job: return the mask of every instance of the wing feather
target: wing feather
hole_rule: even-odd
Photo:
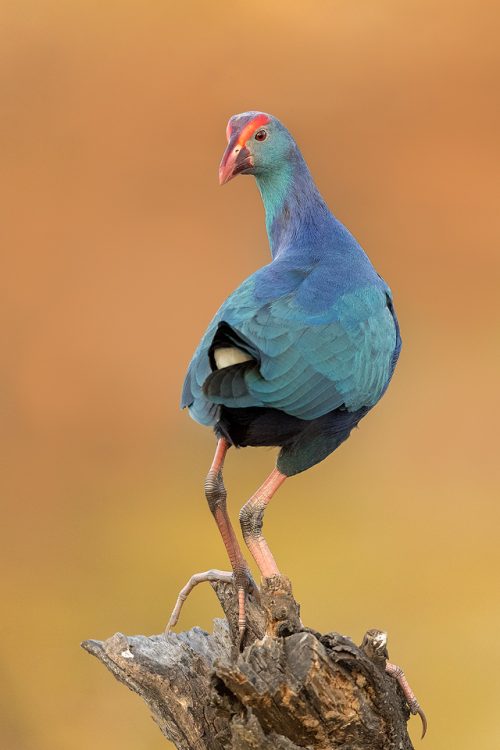
[[[374,405],[382,394],[391,376],[397,344],[397,325],[389,305],[388,290],[382,285],[372,284],[338,296],[327,310],[322,308],[320,315],[307,312],[292,292],[266,303],[255,302],[251,276],[225,303],[214,318],[191,363],[184,388],[183,405],[187,405],[195,419],[209,425],[217,418],[220,405],[231,407],[267,406],[280,409],[293,416],[311,420],[341,406],[351,411]],[[211,374],[208,351],[220,323],[229,327],[258,354],[258,363],[235,365]]]

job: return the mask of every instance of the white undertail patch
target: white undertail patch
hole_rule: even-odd
[[[223,347],[215,349],[214,354],[215,363],[218,370],[237,364],[252,360],[253,358],[247,353],[236,347]]]

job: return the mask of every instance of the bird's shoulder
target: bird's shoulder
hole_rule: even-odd
[[[212,321],[224,320],[230,324],[253,319],[268,323],[272,318],[306,325],[327,323],[343,314],[362,319],[370,312],[372,300],[385,304],[386,297],[391,299],[391,293],[387,284],[375,270],[364,253],[340,258],[333,254],[303,259],[300,253],[291,253],[286,256],[277,258],[251,275],[228,297]]]

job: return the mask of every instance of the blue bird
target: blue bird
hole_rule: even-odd
[[[244,539],[264,578],[280,574],[262,532],[264,510],[283,480],[308,469],[332,453],[383,395],[394,371],[402,345],[390,290],[356,240],[328,209],[292,136],[279,120],[267,114],[253,111],[233,116],[227,125],[227,146],[218,172],[222,185],[240,173],[254,175],[263,200],[272,261],[251,275],[227,298],[214,317],[193,356],[185,380],[181,404],[198,423],[213,427],[219,443],[205,485],[208,503],[222,535],[229,556],[240,601],[240,630],[245,628],[245,593],[254,585],[227,513],[222,471],[224,459],[229,446],[280,446],[276,469],[240,511],[240,521]]]
[[[214,570],[194,575],[180,594],[166,630],[176,624],[184,599],[199,581],[232,580],[238,592],[240,640],[245,632],[245,598],[255,586],[228,515],[222,473],[226,453],[231,446],[280,446],[276,467],[239,513],[243,538],[264,579],[280,574],[262,531],[264,511],[276,490],[288,479],[323,460],[348,438],[352,430],[384,394],[391,379],[401,350],[401,337],[390,288],[380,276],[357,241],[328,209],[292,136],[277,118],[262,112],[250,111],[230,117],[226,132],[228,144],[218,170],[221,185],[239,174],[254,174],[264,204],[272,261],[245,280],[226,300],[215,315],[194,354],[185,379],[181,404],[199,424],[213,427],[217,440],[215,456],[205,482],[205,493],[231,562],[232,574]],[[426,719],[400,668],[387,662],[386,671],[398,679],[413,713],[420,713],[425,731]]]
[[[205,483],[205,492],[228,553],[239,598],[241,633],[245,627],[245,594],[254,585],[227,512],[222,472],[225,455],[230,446],[280,446],[276,468],[239,513],[244,540],[264,578],[280,574],[262,531],[264,511],[275,491],[286,479],[313,466],[333,452],[384,394],[394,371],[401,348],[401,338],[390,289],[353,236],[329,211],[291,134],[278,119],[265,113],[253,111],[232,116],[227,127],[227,147],[218,170],[221,185],[239,174],[254,174],[263,201],[272,260],[245,280],[219,308],[195,352],[185,379],[181,404],[197,422],[212,427],[218,440],[215,456]],[[177,606],[169,625],[177,621]]]
[[[185,380],[181,404],[198,423],[213,427],[218,440],[216,452],[205,486],[208,501],[226,546],[240,599],[240,627],[244,629],[244,599],[252,580],[227,514],[222,475],[223,462],[229,446],[280,446],[276,469],[241,510],[240,521],[245,541],[264,578],[280,573],[262,533],[263,513],[275,490],[288,478],[313,466],[333,452],[384,394],[394,371],[401,348],[401,337],[390,290],[353,236],[329,211],[291,134],[278,119],[265,113],[252,111],[233,116],[227,125],[227,147],[218,170],[221,185],[239,174],[254,174],[263,200],[272,261],[251,275],[227,298],[214,317],[193,356]]]

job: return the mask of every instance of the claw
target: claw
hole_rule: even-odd
[[[427,720],[424,711],[418,706],[415,711],[411,713],[417,713],[420,717],[422,724],[422,730],[421,739],[423,739],[427,731]]]

